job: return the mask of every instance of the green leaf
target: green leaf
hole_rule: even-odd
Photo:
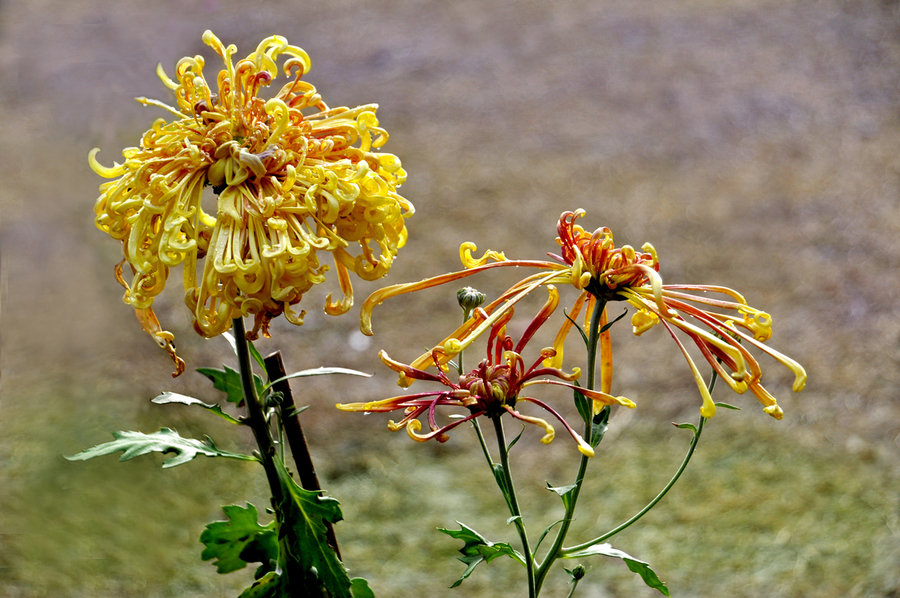
[[[593,402],[577,390],[574,390],[574,402],[579,414],[584,422],[586,423],[590,422],[593,415],[593,408],[592,404]],[[580,387],[577,381],[574,382],[575,386]]]
[[[266,369],[264,360],[261,355],[255,347],[252,342],[248,341],[249,352],[253,360],[265,371]],[[230,332],[225,332],[222,336],[227,340],[236,356],[238,355],[237,344],[235,336]]]
[[[596,545],[573,553],[564,554],[564,558],[579,558],[596,555],[622,559],[631,571],[640,575],[646,585],[657,590],[665,596],[670,596],[669,590],[647,563],[634,558],[622,551],[612,548],[609,543]]]
[[[505,499],[511,512],[513,509],[510,493],[506,483],[503,466],[498,463],[494,463],[491,467],[496,481]]]
[[[210,379],[213,383],[215,388],[226,393],[227,397],[227,401],[239,405],[243,404],[244,396],[240,373],[226,365],[223,370],[212,368],[198,368],[195,370]],[[268,387],[259,375],[253,374],[254,382],[258,397],[263,397]]]
[[[606,331],[614,324],[623,318],[628,313],[628,309],[626,307],[623,314],[618,317],[614,320],[601,327],[600,332],[601,334]]]
[[[375,598],[375,594],[370,588],[367,581],[363,578],[353,578],[351,581],[350,591],[351,591],[352,598]]]
[[[222,411],[221,406],[217,404],[208,404],[203,402],[198,399],[177,393],[165,392],[151,400],[156,404],[168,404],[175,403],[187,405],[198,405],[212,412],[230,422],[236,424],[242,423],[232,416]]]
[[[125,451],[119,460],[124,461],[152,452],[168,453],[173,452],[177,455],[164,461],[162,467],[169,468],[190,461],[199,454],[210,457],[223,457],[241,460],[257,461],[256,457],[227,452],[217,448],[211,438],[207,436],[205,441],[180,437],[175,430],[161,427],[160,431],[149,434],[131,431],[121,431],[112,433],[116,440],[86,449],[66,459],[71,460],[84,460],[121,451]]]
[[[508,556],[525,566],[525,558],[507,543],[493,543],[488,541],[476,531],[457,521],[460,527],[459,531],[440,528],[437,530],[462,541],[466,544],[459,550],[464,556],[458,559],[468,566],[460,578],[450,587],[454,588],[460,585],[474,570],[476,566],[482,562],[488,563],[501,556]]]
[[[555,522],[551,524],[543,531],[536,544],[532,552],[536,554],[541,544],[547,535],[552,529],[552,528],[566,520],[564,519],[560,519]]]
[[[263,563],[257,572],[256,578],[260,578],[275,570],[278,562],[279,552],[275,520],[264,527],[258,523],[258,511],[254,505],[247,503],[246,509],[236,505],[222,507],[228,521],[219,521],[208,524],[200,536],[200,542],[206,546],[201,555],[201,560],[217,559],[214,563],[218,573],[223,574],[241,569],[251,562]]]
[[[240,405],[244,399],[242,384],[239,372],[225,365],[223,370],[212,368],[197,368],[196,371],[210,379],[216,389],[226,393],[228,402],[234,403]]]
[[[733,405],[723,402],[716,402],[715,405],[722,408],[733,410],[741,410],[741,408],[737,406]]]
[[[571,505],[573,497],[573,493],[577,491],[578,487],[576,484],[560,487],[553,487],[547,482],[547,489],[559,495],[567,512]]]
[[[586,347],[590,345],[588,337],[585,332],[579,324],[572,318],[568,315],[567,310],[564,310],[564,314],[566,318],[572,323],[573,327],[577,329],[581,336]]]
[[[691,423],[681,423],[677,424],[673,423],[673,427],[674,426],[679,429],[689,429],[695,434],[697,433],[697,429],[695,425]]]
[[[257,580],[240,594],[239,598],[290,598],[287,588],[283,587],[284,578],[274,571],[270,571]]]
[[[608,422],[611,409],[607,404],[598,414],[592,416],[592,431],[590,444],[592,448],[596,448],[600,443],[608,428]]]
[[[262,392],[266,391],[275,384],[289,379],[322,375],[343,374],[367,377],[372,377],[372,374],[370,374],[350,369],[338,367],[321,367],[295,372],[272,381],[262,387]]]
[[[256,348],[253,343],[248,341],[249,352],[252,358],[259,366],[264,371],[266,371],[265,361],[259,352]]]
[[[525,426],[523,425],[521,430],[511,442],[507,445],[506,449],[507,453],[509,453],[514,445],[519,441],[523,434],[525,430]]]
[[[319,588],[324,587],[330,598],[351,598],[351,582],[343,565],[327,541],[325,521],[336,523],[343,519],[338,500],[323,496],[320,491],[309,491],[300,487],[289,474],[280,460],[274,459],[281,485],[287,494],[280,510],[284,517],[284,527],[289,526],[293,533],[289,537],[294,542],[287,546],[287,558],[292,560],[306,573],[306,577],[298,584],[291,580],[291,590],[307,592],[301,595],[315,595]],[[286,529],[281,529],[282,538],[286,537]]]

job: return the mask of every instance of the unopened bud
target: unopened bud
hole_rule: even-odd
[[[475,309],[483,304],[486,298],[486,295],[471,287],[465,287],[457,291],[457,297],[459,305],[467,316]]]

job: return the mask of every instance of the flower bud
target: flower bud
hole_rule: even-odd
[[[475,309],[483,304],[486,298],[486,295],[471,287],[465,287],[457,291],[457,299],[460,306],[467,316]]]

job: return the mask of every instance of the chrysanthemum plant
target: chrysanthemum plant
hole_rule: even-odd
[[[322,253],[331,254],[343,298],[326,297],[325,313],[341,316],[352,307],[351,273],[369,281],[385,276],[407,235],[405,224],[414,207],[396,192],[407,176],[395,155],[377,151],[389,138],[376,119],[376,105],[330,109],[313,86],[301,78],[311,69],[308,55],[279,35],[264,39],[249,56],[234,63],[235,45],[226,46],[209,30],[202,39],[225,63],[212,81],[205,77],[203,56],[185,57],[177,63],[174,81],[159,66],[156,73],[174,95],[174,105],[138,97],[140,104],[165,109],[174,118],[157,120],[134,147],[123,150],[124,163],[104,168],[90,152],[90,165],[97,174],[113,180],[102,185],[95,209],[97,227],[122,243],[124,258],[115,268],[115,277],[125,288],[124,302],[132,306],[143,329],[173,358],[176,376],[184,372],[185,363],[176,353],[173,334],[163,329],[153,310],[154,299],[164,290],[170,267],[182,266],[186,304],[192,314],[195,331],[205,337],[226,336],[234,348],[239,368],[199,369],[239,412],[187,396],[163,392],[153,403],[198,406],[233,424],[251,429],[259,449],[248,456],[221,449],[213,441],[184,438],[168,427],[154,433],[115,432],[115,440],[86,450],[70,458],[81,460],[122,451],[121,461],[153,452],[176,453],[162,467],[181,465],[199,455],[255,461],[262,465],[271,493],[272,522],[260,523],[255,505],[223,507],[228,520],[209,524],[201,536],[204,561],[213,559],[220,574],[258,563],[255,582],[241,596],[252,597],[310,596],[366,598],[373,595],[364,579],[350,579],[340,557],[332,525],[342,519],[339,503],[320,491],[287,381],[292,378],[339,373],[365,375],[352,370],[320,367],[286,375],[278,352],[264,359],[250,341],[269,334],[269,321],[280,315],[300,326],[305,313],[294,310],[306,292],[324,281],[329,266],[318,261]],[[286,458],[285,444],[291,446],[297,481]],[[215,211],[203,207],[203,194],[215,197]],[[253,327],[246,332],[244,318],[253,317]],[[283,70],[282,84],[273,86]]]
[[[293,311],[308,289],[325,281],[327,266],[319,263],[320,252],[332,254],[343,299],[326,299],[325,312],[340,316],[352,307],[351,273],[370,281],[385,275],[406,239],[405,219],[414,207],[395,192],[406,178],[396,156],[375,151],[388,140],[375,115],[376,105],[329,109],[313,86],[300,79],[311,68],[307,54],[278,35],[265,39],[248,57],[233,64],[234,46],[226,47],[209,31],[202,38],[224,61],[213,92],[200,56],[180,60],[173,81],[158,67],[159,78],[175,93],[175,106],[139,97],[139,102],[169,111],[175,120],[158,119],[136,147],[124,150],[125,163],[103,168],[92,150],[89,164],[106,179],[95,207],[97,226],[122,243],[124,258],[114,271],[143,329],[173,358],[177,376],[185,370],[170,333],[161,327],[151,305],[164,288],[170,267],[182,266],[186,301],[197,332],[205,337],[226,336],[234,347],[239,369],[200,369],[234,408],[166,392],[152,402],[196,406],[252,431],[259,449],[249,456],[220,449],[212,440],[185,439],[167,427],[155,433],[117,432],[114,440],[70,457],[80,460],[122,451],[121,461],[152,452],[175,453],[162,467],[177,466],[201,455],[260,462],[272,493],[271,522],[261,523],[255,505],[223,507],[228,520],[209,524],[201,536],[204,560],[212,559],[221,574],[259,562],[254,582],[241,597],[323,596],[330,598],[365,598],[374,596],[365,579],[350,579],[340,557],[332,525],[341,519],[340,504],[320,491],[287,381],[292,378],[337,373],[365,375],[350,370],[322,367],[285,375],[278,352],[264,359],[250,341],[269,334],[269,322],[278,315],[302,325],[304,312]],[[771,335],[771,318],[728,287],[663,284],[656,252],[651,245],[616,247],[609,228],[588,232],[575,223],[585,212],[563,212],[557,226],[559,253],[546,260],[511,260],[493,250],[476,259],[472,243],[460,247],[464,270],[376,291],[362,304],[361,329],[371,335],[372,309],[389,298],[445,284],[501,267],[532,268],[536,271],[485,305],[486,295],[467,287],[457,294],[465,322],[432,349],[408,364],[379,353],[404,388],[418,381],[438,383],[440,388],[382,400],[338,405],[344,411],[379,412],[404,411],[401,420],[388,422],[389,430],[405,429],[414,440],[446,442],[453,429],[469,424],[496,481],[521,545],[489,541],[467,525],[440,531],[464,543],[461,560],[467,565],[455,588],[480,564],[506,555],[524,566],[529,598],[538,597],[549,572],[559,559],[620,558],[651,587],[668,596],[670,592],[648,564],[609,545],[608,540],[640,519],[671,489],[690,461],[707,420],[721,407],[736,408],[711,398],[717,378],[739,394],[751,391],[773,418],[780,419],[783,411],[761,383],[762,371],[750,349],[773,357],[795,373],[794,392],[802,390],[807,375],[798,363],[765,345]],[[616,528],[577,544],[567,537],[588,468],[605,434],[612,408],[635,408],[635,402],[612,394],[612,343],[608,304],[621,301],[635,309],[631,321],[635,336],[661,325],[683,353],[702,399],[698,423],[677,424],[693,435],[682,463],[653,500]],[[560,518],[535,538],[529,533],[514,485],[510,453],[522,433],[508,439],[503,421],[537,425],[546,444],[556,436],[553,424],[520,408],[538,407],[561,424],[580,452],[571,484],[547,487],[562,501]],[[556,312],[561,299],[556,284],[577,289],[577,297],[565,313],[552,347],[532,352],[527,345]],[[507,333],[518,302],[543,287],[549,298],[516,340]],[[574,402],[580,417],[580,433],[548,402],[529,395],[538,385],[552,387]],[[563,368],[563,347],[576,329],[587,350],[585,368]],[[479,338],[486,339],[486,355],[473,370],[464,368],[463,352]],[[688,339],[712,369],[705,379],[681,339]],[[266,100],[261,93],[276,80],[281,56],[286,82]],[[569,569],[572,596],[588,569],[580,563]],[[216,196],[215,214],[203,210],[203,192]],[[480,425],[486,420],[497,442],[492,451]],[[438,422],[438,407],[456,409],[445,422]],[[286,459],[285,443],[290,446],[295,472]],[[253,316],[253,328],[246,332],[243,319]]]
[[[413,440],[446,442],[452,429],[470,422],[517,532],[521,551],[506,542],[493,542],[462,523],[459,530],[439,530],[464,542],[460,559],[467,566],[454,587],[468,577],[478,565],[507,555],[525,567],[529,598],[539,596],[551,567],[560,559],[587,559],[598,555],[622,560],[650,586],[669,596],[669,590],[647,563],[611,546],[608,540],[640,519],[660,501],[680,477],[694,453],[707,419],[713,417],[718,407],[737,408],[711,398],[716,379],[722,379],[739,395],[750,389],[770,416],[781,420],[782,410],[761,383],[762,371],[749,348],[765,353],[789,368],[795,375],[793,391],[801,391],[807,375],[797,362],[763,344],[771,337],[771,316],[750,306],[738,292],[715,285],[663,285],[657,254],[648,243],[639,252],[629,246],[616,247],[608,227],[588,232],[575,223],[584,210],[562,213],[557,228],[560,254],[550,254],[553,261],[511,260],[492,250],[479,259],[473,258],[474,245],[465,242],[460,249],[465,270],[415,282],[387,287],[369,296],[362,309],[362,331],[370,333],[373,307],[392,297],[453,282],[489,270],[507,267],[530,268],[537,270],[482,308],[486,296],[468,287],[457,294],[465,315],[463,324],[432,349],[408,365],[381,353],[382,362],[399,374],[399,384],[404,387],[418,381],[438,383],[442,388],[377,401],[337,405],[347,411],[376,412],[404,411],[402,419],[387,423],[390,431],[405,429]],[[683,461],[655,498],[621,525],[584,542],[568,543],[568,534],[588,468],[607,429],[612,408],[635,408],[632,400],[611,394],[613,365],[608,305],[620,301],[635,309],[631,322],[636,336],[655,326],[664,327],[685,357],[702,399],[698,422],[677,425],[693,434]],[[504,429],[504,419],[537,425],[545,432],[541,442],[551,443],[556,433],[549,421],[519,411],[529,405],[541,408],[562,425],[581,453],[571,484],[547,488],[562,501],[560,517],[534,539],[526,528],[526,514],[519,508],[509,455],[522,433],[509,440]],[[560,297],[555,285],[574,286],[578,293],[551,346],[529,355],[525,348],[558,307]],[[549,292],[549,298],[516,341],[506,332],[517,302],[543,286]],[[550,404],[529,395],[537,385],[550,385],[572,398],[582,421],[580,434]],[[563,370],[563,345],[574,327],[586,346],[586,375],[580,386],[581,369]],[[469,372],[463,366],[463,351],[482,335],[487,337],[485,357]],[[713,371],[705,379],[681,339],[682,335],[692,342]],[[571,596],[588,569],[580,563],[569,570]],[[496,449],[492,452],[478,421],[485,417],[496,436]],[[457,408],[447,423],[437,421],[437,407]],[[583,309],[585,314],[582,327],[576,323]],[[423,433],[422,417],[429,428]]]

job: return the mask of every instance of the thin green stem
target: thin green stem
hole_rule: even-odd
[[[484,435],[477,418],[471,420],[479,441],[485,457],[489,465],[493,468],[494,464],[487,445]]]
[[[536,598],[536,594],[534,563],[534,557],[530,549],[527,535],[515,491],[510,471],[508,452],[501,417],[491,417],[494,424],[499,446],[501,465],[506,488],[504,489],[511,514],[520,537],[523,548],[523,554],[525,561],[528,580],[529,598]]]
[[[535,578],[536,590],[538,594],[549,571],[554,562],[562,556],[561,550],[567,534],[574,517],[574,512],[579,494],[581,490],[590,458],[582,454],[575,480],[575,487],[571,492],[563,520],[544,561],[538,567]],[[597,352],[600,334],[600,321],[607,302],[598,298],[595,303],[593,312],[591,316],[587,350],[587,373],[586,386],[587,390],[593,390],[595,385]],[[584,435],[584,440],[590,444],[592,440],[592,417],[585,422]]]
[[[653,508],[667,493],[674,485],[685,470],[694,453],[707,418],[701,416],[700,420],[686,456],[684,458],[681,465],[672,478],[653,500],[631,518],[622,524],[610,531],[592,540],[575,546],[564,548],[560,551],[562,555],[572,554],[588,548],[604,541],[619,533],[637,521]]]

